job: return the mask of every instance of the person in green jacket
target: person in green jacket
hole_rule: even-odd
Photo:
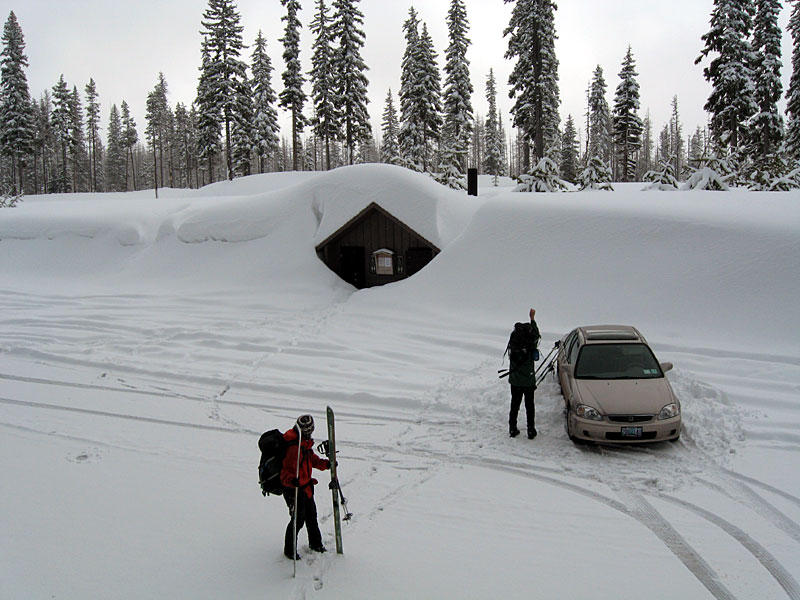
[[[517,323],[509,341],[508,349],[510,362],[509,373],[509,382],[511,390],[511,403],[509,417],[509,433],[511,437],[516,437],[520,432],[517,426],[518,413],[523,399],[525,404],[527,423],[527,433],[528,439],[533,439],[537,434],[535,422],[534,392],[536,388],[535,365],[535,353],[540,337],[539,329],[535,320],[535,309],[531,308],[529,313],[530,323]]]

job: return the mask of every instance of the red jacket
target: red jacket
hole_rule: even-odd
[[[299,477],[297,473],[298,447],[298,431],[293,428],[284,433],[284,439],[288,444],[280,476],[281,483],[286,488],[294,488],[291,482],[293,478],[298,477],[300,488],[309,498],[313,497],[313,486],[318,482],[311,477],[313,468],[320,470],[326,470],[330,468],[330,461],[317,456],[313,450],[314,443],[313,438],[303,439],[299,470]]]

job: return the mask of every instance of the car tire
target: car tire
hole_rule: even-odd
[[[578,445],[583,445],[587,443],[583,440],[574,436],[572,432],[570,427],[569,412],[568,406],[565,412],[565,420],[566,418],[565,426],[568,438],[573,444]]]

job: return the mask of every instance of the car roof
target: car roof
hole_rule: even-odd
[[[589,344],[593,343],[622,342],[642,342],[646,343],[643,337],[635,327],[622,325],[596,325],[592,326],[584,326],[578,328],[584,343]]]

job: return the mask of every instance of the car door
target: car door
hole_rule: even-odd
[[[558,362],[559,366],[558,373],[562,394],[567,403],[572,396],[571,383],[571,378],[562,366],[574,366],[574,358],[577,354],[578,336],[577,330],[573,330],[565,339],[563,344],[560,345]]]

